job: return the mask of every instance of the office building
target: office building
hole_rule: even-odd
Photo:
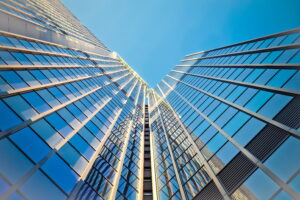
[[[241,200],[264,199],[300,199],[300,160],[299,155],[300,95],[300,29],[295,29],[224,47],[188,55],[153,89],[149,88],[144,80],[117,54],[109,49],[57,0],[1,0],[0,6],[0,199],[48,200],[120,199],[169,199],[178,200],[203,199],[207,200],[228,199]]]

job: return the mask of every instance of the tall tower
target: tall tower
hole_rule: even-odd
[[[300,177],[300,98],[300,29],[295,29],[219,48],[188,55],[153,89],[149,88],[143,79],[116,53],[111,51],[84,26],[57,0],[1,0],[0,5],[0,199],[49,200],[132,199],[213,200],[224,199],[245,200],[268,199],[276,200],[287,199],[300,199],[299,181]]]
[[[300,190],[297,185],[299,181],[300,159],[299,155],[300,135],[299,129],[300,123],[300,74],[299,70],[300,56],[300,28],[243,42],[211,50],[188,55],[161,81],[150,96],[151,102],[150,111],[154,140],[158,151],[156,160],[161,160],[161,151],[170,156],[171,166],[165,172],[174,171],[168,180],[173,178],[176,185],[173,189],[165,190],[166,181],[158,181],[157,190],[162,199],[174,195],[179,191],[182,199],[263,199],[299,199]],[[156,166],[156,176],[158,180],[162,179],[159,169],[164,166],[162,162]],[[165,144],[166,148],[159,145],[163,140]]]

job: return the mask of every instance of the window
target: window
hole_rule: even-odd
[[[1,57],[3,61],[4,60],[7,65],[20,65],[20,63],[8,52],[4,51],[0,51],[0,59]]]
[[[31,129],[27,127],[17,132],[10,136],[10,137],[32,160],[37,163],[38,162],[42,159],[49,153],[50,149]]]
[[[4,100],[17,114],[25,120],[29,119],[37,115],[38,114],[24,99],[20,96],[14,96],[6,98]]]
[[[36,133],[48,143],[48,145],[52,147],[53,148],[59,143],[61,142],[63,138],[62,137],[52,126],[43,119],[40,120],[32,124],[31,127]]]
[[[61,104],[60,103],[47,89],[42,89],[44,90],[38,90],[37,92],[49,105],[53,108]]]
[[[27,71],[17,71],[17,73],[22,79],[26,81],[26,82],[29,86],[33,86],[40,85],[40,83]]]
[[[260,91],[246,104],[245,108],[249,109],[255,112],[261,108],[268,99],[270,99],[273,94],[273,93],[265,91]]]
[[[299,140],[293,137],[289,137],[268,159],[264,162],[265,166],[272,170],[274,173],[284,181],[287,182],[290,177],[298,170],[300,169],[300,159],[299,154],[300,156]]]
[[[22,95],[36,110],[40,113],[46,112],[46,111],[50,110],[50,106],[35,92],[29,92],[31,93],[27,93]]]
[[[1,109],[0,116],[0,126],[2,130],[2,131],[7,129],[18,124],[22,122],[20,118],[5,104],[1,101],[0,102],[0,111]]]
[[[15,89],[18,89],[28,87],[28,86],[20,77],[20,76],[13,71],[0,71],[0,75]]]
[[[16,57],[19,62],[23,65],[32,65],[32,63],[28,60],[29,59],[25,57],[23,53],[19,53],[13,52],[11,54]]]
[[[33,166],[33,164],[25,157],[23,153],[21,153],[7,138],[0,140],[0,154],[1,160],[0,171],[1,175],[5,176],[13,185],[15,183],[25,175]]]
[[[49,121],[50,124],[65,137],[66,137],[74,130],[56,113],[54,113],[46,117],[47,121]]]
[[[31,177],[21,186],[19,190],[29,199],[34,199],[53,200],[64,200],[67,198],[60,189],[58,189],[56,185],[45,176],[42,172],[38,170],[35,174]]]
[[[59,156],[55,155],[53,155],[42,167],[43,170],[67,193],[69,194],[71,192],[77,181],[78,177],[75,173]]]

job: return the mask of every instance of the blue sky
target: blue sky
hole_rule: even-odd
[[[111,50],[118,52],[132,68],[136,70],[149,85],[153,87],[187,54],[210,49],[270,34],[298,27],[300,27],[300,0],[61,0],[75,15],[88,28]]]

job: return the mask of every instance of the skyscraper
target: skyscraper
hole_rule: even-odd
[[[86,28],[57,0],[2,0],[0,4],[0,190],[0,199],[58,199],[161,199],[203,199],[207,200],[228,199],[240,200],[265,199],[300,199],[300,162],[299,153],[300,99],[300,64],[300,28],[220,48],[188,55],[153,89],[149,88],[143,79],[116,53],[111,51]]]

